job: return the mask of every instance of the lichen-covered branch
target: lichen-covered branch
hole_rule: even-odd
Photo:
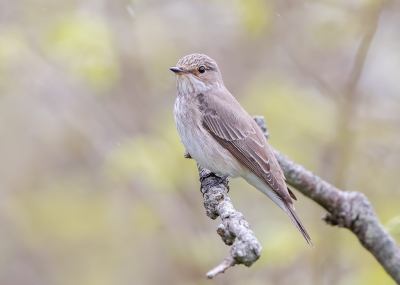
[[[221,179],[210,171],[198,165],[198,168],[202,189],[204,189],[204,206],[208,217],[215,219],[220,215],[222,222],[216,231],[221,237],[225,244],[229,245],[233,245],[230,252],[230,256],[219,265],[214,268],[207,273],[207,278],[212,278],[218,274],[223,272],[228,268],[237,264],[243,264],[250,267],[261,255],[262,248],[260,244],[241,213],[235,210],[225,190],[228,180],[221,181],[218,185],[214,184]],[[235,242],[236,237],[237,241]]]
[[[357,192],[346,192],[338,189],[302,166],[294,162],[289,158],[274,149],[273,150],[275,155],[284,173],[288,183],[297,189],[306,196],[310,198],[327,210],[328,214],[323,218],[328,224],[346,228],[353,232],[357,236],[361,243],[377,260],[397,283],[400,284],[400,250],[395,241],[387,232],[383,227],[368,199],[364,194]],[[262,117],[258,116],[254,118],[262,130],[266,130],[266,124]]]

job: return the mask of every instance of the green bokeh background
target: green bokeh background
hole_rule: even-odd
[[[282,0],[134,0],[130,1],[96,0],[0,0],[0,284],[74,284],[78,285],[139,284],[246,284],[387,285],[395,283],[349,231],[325,225],[321,218],[326,211],[297,191],[296,209],[314,241],[315,249],[309,249],[289,219],[269,199],[241,180],[232,180],[230,196],[237,210],[243,213],[263,247],[262,258],[250,268],[236,266],[210,281],[205,278],[205,273],[229,255],[229,249],[215,232],[220,221],[212,221],[204,214],[195,161],[183,159],[184,149],[175,128],[172,112],[176,95],[175,78],[169,70],[184,55],[196,52],[208,54],[218,62],[226,85],[251,115],[265,115],[273,146],[318,175],[344,190],[357,190],[367,195],[387,230],[400,242],[400,186],[398,180],[400,169],[400,3],[396,1],[353,0],[349,1]],[[356,54],[364,35],[377,26],[355,92],[347,93]]]

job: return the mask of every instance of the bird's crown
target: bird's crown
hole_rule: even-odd
[[[193,68],[196,68],[202,65],[205,65],[208,69],[215,70],[219,70],[217,63],[211,58],[208,56],[204,54],[195,53],[193,54],[187,55],[183,57],[178,61],[177,66],[178,67],[183,67],[189,70]]]

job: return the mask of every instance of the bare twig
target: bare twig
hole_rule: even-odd
[[[227,257],[222,263],[215,267],[206,274],[209,279],[211,279],[217,275],[217,274],[225,272],[225,270],[232,266],[233,266],[236,264],[234,260],[233,260],[231,256]]]

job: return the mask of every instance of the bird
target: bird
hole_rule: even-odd
[[[313,246],[311,239],[305,228],[296,214],[292,199],[297,200],[293,192],[287,187],[284,174],[267,140],[262,131],[255,121],[245,110],[230,92],[225,87],[220,70],[215,60],[204,54],[194,53],[183,57],[178,61],[175,67],[170,67],[176,76],[177,95],[174,106],[174,118],[181,141],[189,154],[197,163],[224,178],[230,177],[235,178],[240,177],[244,179],[250,184],[267,196],[287,214],[304,238],[309,246]]]

